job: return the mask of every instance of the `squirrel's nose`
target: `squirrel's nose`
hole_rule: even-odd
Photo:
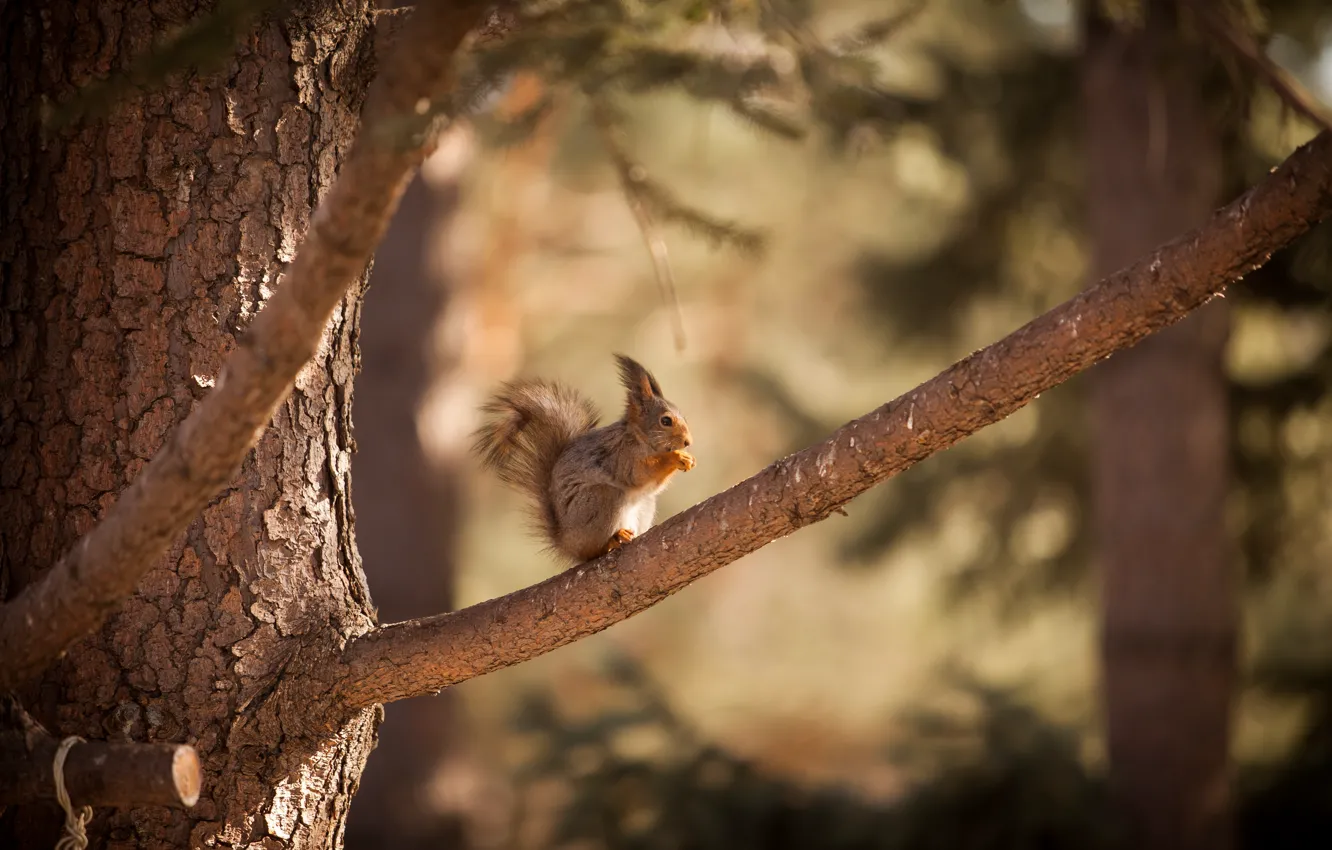
[[[683,439],[683,448],[687,448],[691,446],[692,442],[691,438],[687,434]]]

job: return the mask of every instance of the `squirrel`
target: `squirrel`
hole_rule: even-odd
[[[536,528],[555,552],[580,563],[610,552],[645,532],[653,524],[657,498],[675,472],[692,470],[697,462],[687,450],[693,441],[686,419],[664,395],[656,379],[640,363],[617,353],[620,378],[627,394],[623,418],[598,428],[600,414],[592,402],[574,390],[555,382],[536,379],[508,382],[481,409],[489,418],[475,434],[475,449],[485,467],[495,470],[502,481],[531,498]]]

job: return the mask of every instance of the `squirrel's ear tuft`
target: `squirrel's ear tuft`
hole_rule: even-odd
[[[621,382],[630,395],[631,399],[646,401],[654,398],[661,398],[663,394],[656,380],[643,366],[627,356],[616,353],[615,357],[619,366]]]

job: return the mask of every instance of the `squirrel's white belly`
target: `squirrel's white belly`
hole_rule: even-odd
[[[654,495],[641,495],[626,500],[619,513],[616,527],[627,529],[637,536],[646,532],[651,526],[655,509],[655,500]]]
[[[641,535],[646,529],[640,525],[639,512],[636,504],[630,503],[621,510],[614,527],[627,529],[632,532],[634,536]]]

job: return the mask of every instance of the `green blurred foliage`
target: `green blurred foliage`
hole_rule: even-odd
[[[683,47],[620,62],[604,52],[591,97],[605,86],[618,98],[667,88],[682,96],[621,99],[623,126],[655,180],[685,192],[710,182],[736,181],[690,203],[701,209],[747,191],[742,169],[685,162],[662,136],[685,125],[682,115],[764,96],[801,132],[746,121],[749,131],[804,150],[810,163],[805,203],[846,203],[840,175],[860,171],[867,200],[848,205],[841,218],[858,248],[848,262],[792,251],[780,261],[801,264],[762,277],[752,303],[758,327],[782,329],[772,316],[835,300],[852,305],[828,320],[794,325],[801,336],[738,341],[708,366],[713,396],[744,409],[751,429],[728,438],[768,447],[769,459],[810,444],[865,408],[865,395],[911,382],[877,378],[892,369],[923,377],[1075,293],[1086,281],[1076,10],[1058,1],[935,0],[897,25],[865,23],[888,36],[850,60],[828,47],[883,10],[879,5],[845,2],[758,5],[768,15],[689,16],[690,25],[752,32],[746,62],[694,61]],[[555,833],[564,847],[1097,847],[1114,835],[1103,807],[1094,691],[1070,713],[1048,680],[1085,671],[1039,669],[1040,660],[967,664],[968,675],[907,684],[883,726],[901,746],[881,753],[905,783],[893,800],[871,800],[857,791],[803,783],[740,756],[668,705],[701,700],[688,691],[698,677],[657,662],[659,686],[619,669],[620,686],[648,692],[638,707],[569,720],[551,696],[531,697],[521,726],[542,753],[520,772],[520,788],[563,782],[566,794]],[[1324,637],[1332,626],[1332,451],[1332,227],[1324,224],[1231,291],[1234,327],[1230,356],[1234,482],[1231,514],[1245,576],[1245,690],[1237,722],[1241,829],[1251,846],[1298,846],[1300,835],[1326,833],[1332,812],[1325,790],[1332,767],[1332,654]],[[817,568],[853,573],[900,569],[923,549],[942,588],[942,605],[916,644],[882,646],[886,660],[915,653],[944,659],[1021,652],[987,645],[976,621],[992,618],[1015,629],[1059,606],[1074,606],[1091,620],[1096,564],[1088,527],[1087,432],[1080,380],[1074,380],[1013,418],[914,468],[857,503],[850,519],[798,552]],[[1229,124],[1226,186],[1238,194],[1311,134],[1249,69],[1219,49],[1206,76],[1208,97]],[[1233,7],[1291,71],[1312,86],[1332,32],[1332,8],[1308,2],[1245,3]],[[571,340],[617,338],[593,317],[571,319],[575,331],[534,334],[532,362],[566,363],[575,375],[593,374]],[[565,179],[586,189],[605,157],[575,116],[560,148]],[[616,740],[644,726],[666,741],[652,758],[617,750]],[[964,695],[973,708],[965,718],[925,708],[945,694]],[[771,250],[804,237],[797,226],[777,224]],[[647,324],[653,314],[640,295],[628,297],[633,324]],[[1014,689],[1012,670],[1035,664],[1032,693]],[[1081,639],[1052,625],[1042,646]],[[581,86],[580,69],[564,62],[556,78]],[[799,74],[783,76],[782,51],[794,51]],[[763,225],[734,206],[727,210],[740,227]],[[707,304],[724,294],[686,290],[684,298]],[[834,375],[849,385],[838,394],[818,377]],[[895,184],[880,177],[885,160],[900,170]],[[836,285],[804,267],[835,269]],[[1135,4],[1120,4],[1123,21],[1131,22]],[[731,163],[717,140],[715,160]],[[774,165],[772,182],[791,179]]]
[[[539,740],[535,755],[518,774],[519,790],[552,779],[571,784],[571,803],[560,812],[548,846],[694,850],[826,848],[830,850],[896,850],[1032,848],[1109,848],[1115,831],[1104,813],[1103,789],[1079,761],[1077,734],[1053,725],[1012,694],[958,675],[949,686],[973,703],[980,720],[958,717],[954,711],[921,709],[904,718],[900,745],[884,756],[918,778],[920,782],[892,805],[875,804],[846,789],[809,787],[783,779],[710,744],[673,712],[657,685],[633,662],[620,656],[608,664],[607,676],[631,697],[630,708],[579,721],[562,714],[548,694],[528,693],[514,728]],[[644,756],[620,743],[635,734],[659,740],[657,756]]]

